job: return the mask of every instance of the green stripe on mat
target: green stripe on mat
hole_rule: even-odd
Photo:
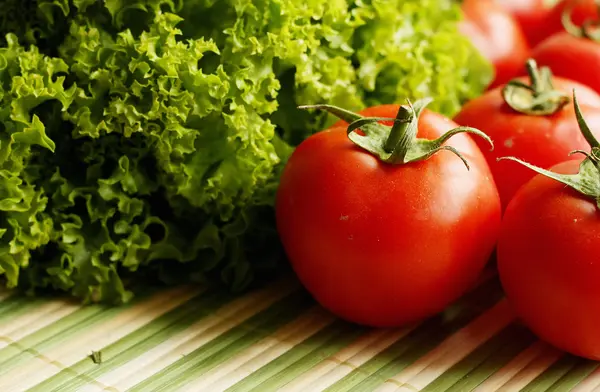
[[[58,321],[21,339],[17,342],[12,343],[0,350],[0,375],[2,375],[30,359],[34,356],[38,356],[40,351],[56,346],[62,342],[70,339],[79,334],[85,333],[87,327],[94,324],[107,320],[121,312],[137,304],[143,297],[139,296],[137,300],[123,306],[109,308],[98,305],[85,306],[72,313]]]
[[[511,324],[451,368],[422,390],[422,392],[463,392],[472,391],[520,352],[525,349],[536,340],[535,336],[524,326],[516,324]]]
[[[565,354],[556,362],[537,377],[522,390],[522,392],[535,392],[548,391],[562,379],[565,383],[571,381],[567,375],[567,374],[578,366],[588,362],[581,358]],[[559,391],[565,391],[569,389],[562,389]]]
[[[94,364],[92,360],[88,358],[84,359],[32,388],[27,392],[44,392],[53,390],[74,391],[98,377],[124,365],[131,360],[148,351],[165,341],[168,337],[172,336],[212,313],[233,298],[229,295],[220,291],[213,291],[208,293],[203,293],[193,298],[171,311],[159,317],[132,333],[101,350],[103,359],[101,366]]]
[[[27,298],[22,296],[18,296],[14,295],[4,299],[4,300],[0,301],[0,316],[4,316],[7,313],[9,313],[19,306],[28,303]],[[33,301],[32,298],[28,300]]]
[[[47,302],[48,301],[38,298],[34,299],[21,297],[15,298],[11,298],[13,297],[0,302],[0,323],[8,319],[13,319],[16,317],[28,312],[37,307]]]
[[[40,350],[56,345],[70,337],[70,333],[76,333],[81,332],[81,327],[95,321],[100,321],[111,316],[115,311],[108,311],[102,312],[102,307],[84,307],[57,322],[37,331],[26,337],[0,350],[0,376],[33,356],[36,356]]]
[[[228,392],[258,392],[275,391],[310,369],[325,359],[334,354],[358,337],[362,333],[366,331],[366,329],[341,321],[337,321],[296,346],[281,356],[226,390]]]
[[[9,309],[24,303],[31,302],[39,300],[40,299],[31,298],[26,296],[20,295],[11,295],[1,300],[0,301],[0,314],[2,314]]]
[[[467,294],[464,298],[441,314],[426,321],[419,327],[355,370],[325,390],[328,392],[336,392],[349,391],[360,392],[372,390],[414,362],[455,332],[466,325],[501,299],[503,295],[499,281],[495,278],[490,282],[486,283]]]
[[[249,319],[231,329],[187,355],[183,358],[161,370],[129,390],[131,392],[151,392],[162,391],[164,386],[168,390],[174,390],[176,385],[182,386],[198,377],[206,371],[218,365],[252,344],[269,335],[278,328],[291,321],[315,303],[305,290],[299,290],[278,301],[266,309],[256,314]]]
[[[572,389],[587,377],[598,368],[599,362],[588,360],[584,360],[571,369],[556,382],[546,391],[551,392],[561,392],[568,391]]]

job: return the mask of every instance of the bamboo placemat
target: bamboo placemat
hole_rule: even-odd
[[[597,363],[564,354],[540,342],[514,319],[505,301],[497,278],[490,274],[474,289],[440,315],[419,324],[399,329],[368,329],[342,322],[317,306],[293,279],[279,281],[266,288],[238,297],[220,291],[193,287],[180,287],[141,295],[132,303],[122,307],[82,306],[65,300],[24,298],[0,291],[0,392],[191,391],[267,392],[272,391],[301,392],[324,391],[336,392],[393,391],[600,391],[600,369]]]

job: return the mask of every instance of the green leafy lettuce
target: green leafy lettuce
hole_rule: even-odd
[[[125,303],[144,276],[174,283],[183,279],[225,284],[236,291],[270,278],[284,264],[276,233],[272,207],[279,173],[294,146],[332,121],[324,114],[297,111],[296,105],[327,102],[353,109],[429,96],[437,97],[433,109],[452,116],[464,101],[480,93],[491,77],[491,68],[456,30],[460,10],[451,0],[300,0],[104,0],[8,0],[0,11],[0,171],[0,273],[8,287],[19,287],[34,292],[46,288],[65,291],[87,302]]]

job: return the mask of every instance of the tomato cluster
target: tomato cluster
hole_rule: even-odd
[[[552,7],[548,6],[546,0],[464,0],[462,4],[463,18],[459,28],[494,66],[496,76],[489,88],[502,85],[522,73],[525,60],[531,56],[542,65],[550,65],[555,74],[588,84],[600,92],[600,77],[592,64],[597,64],[600,59],[600,50],[587,40],[568,33],[564,19],[568,19],[571,34],[577,27],[594,24],[598,17],[596,0],[562,0]],[[579,62],[568,61],[578,56]]]
[[[566,0],[547,8],[542,0],[464,0],[462,30],[494,65],[497,73],[487,92],[465,104],[453,120],[425,108],[431,99],[371,107],[357,114],[328,104],[300,108],[326,110],[341,119],[332,126],[306,139],[292,154],[282,174],[276,200],[277,227],[288,258],[301,282],[320,304],[345,320],[377,327],[399,326],[435,315],[472,288],[491,256],[496,254],[498,272],[507,297],[516,313],[539,337],[570,353],[600,360],[600,177],[600,74],[600,34],[596,28],[596,3],[591,0]]]

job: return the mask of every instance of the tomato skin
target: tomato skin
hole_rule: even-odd
[[[514,156],[541,167],[546,168],[565,160],[570,152],[577,149],[590,151],[590,147],[581,134],[575,117],[574,106],[570,103],[557,113],[547,116],[538,116],[519,113],[509,107],[502,97],[500,86],[466,103],[458,114],[454,117],[454,121],[462,125],[474,127],[483,130],[494,142],[494,150],[490,151],[490,147],[479,139],[475,139],[486,158],[494,177],[501,199],[504,210],[517,190],[534,176],[535,172],[524,167],[497,162],[497,158],[505,156]],[[586,119],[592,130],[600,130],[600,96],[589,88],[573,81],[554,77],[554,87],[571,95],[573,90],[576,89],[577,98]],[[518,80],[529,83],[529,77],[519,77]]]
[[[595,360],[600,360],[600,335],[597,330],[600,323],[600,258],[600,228],[599,213],[594,201],[555,181],[540,175],[521,188],[509,205],[504,216],[497,254],[499,275],[508,299],[516,313],[529,328],[542,339],[572,354]],[[581,159],[563,162],[553,167],[552,171],[563,173],[576,173]],[[510,167],[518,164],[513,162],[504,162]]]
[[[531,53],[531,57],[536,60],[539,66],[547,66],[551,68],[554,75],[570,79],[586,85],[600,93],[600,73],[597,72],[597,64],[600,64],[600,44],[588,39],[575,37],[566,32],[562,32],[554,35],[545,40],[536,47]]]
[[[495,78],[490,85],[490,88],[506,83],[512,78],[520,74],[529,55],[530,49],[522,30],[514,18],[493,1],[487,0],[465,0],[462,4],[462,8],[465,18],[459,23],[459,29],[463,35],[467,36],[484,57],[488,59],[494,66],[495,72]]]
[[[310,137],[298,146],[285,167],[277,194],[276,207],[277,228],[290,262],[301,282],[321,305],[343,319],[360,324],[378,327],[398,326],[433,315],[440,311],[470,288],[486,264],[496,243],[500,221],[500,201],[487,164],[479,149],[470,137],[464,134],[454,136],[448,143],[462,152],[471,165],[471,171],[467,170],[459,158],[447,151],[439,152],[428,160],[400,166],[387,164],[353,144],[347,137],[345,127],[333,127]],[[418,136],[426,138],[435,138],[458,125],[441,115],[425,109],[420,118]],[[398,105],[385,105],[364,111],[362,115],[395,117]]]
[[[495,0],[496,4],[509,13],[515,18],[522,30],[530,46],[535,45],[548,36],[549,22],[554,20],[553,17],[556,12],[554,8],[546,6],[545,0]],[[560,23],[560,15],[559,20]]]

